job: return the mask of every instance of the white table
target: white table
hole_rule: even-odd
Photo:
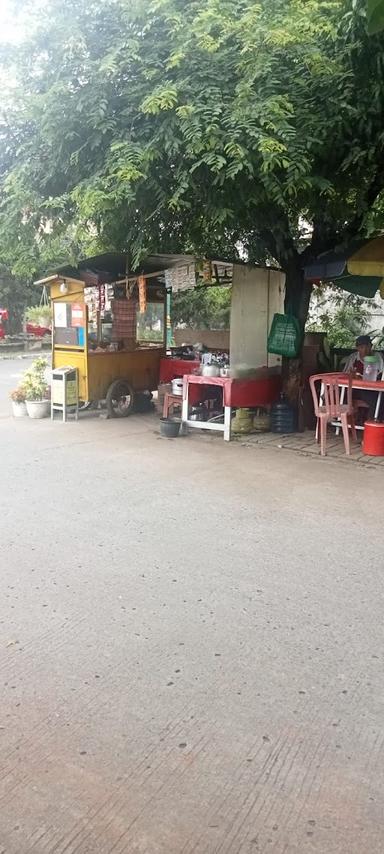
[[[372,391],[377,393],[377,399],[375,408],[374,419],[377,420],[379,416],[382,397],[384,390],[384,380],[379,380],[374,382],[361,379],[353,378],[352,381],[352,389]],[[345,394],[348,387],[347,384],[340,383],[341,392],[340,397],[340,404],[343,404],[345,399]],[[332,425],[336,427],[336,435],[339,435],[341,427],[340,421],[331,421]],[[360,425],[356,425],[356,430],[364,430],[364,426]],[[320,399],[322,398],[324,391],[323,384],[320,391]]]

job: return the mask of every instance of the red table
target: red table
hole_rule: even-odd
[[[162,358],[160,361],[160,383],[170,383],[174,378],[182,377],[186,374],[192,373],[194,370],[198,370],[200,367],[200,362],[196,360],[176,359],[168,358]]]
[[[260,379],[243,380],[224,377],[210,377],[194,375],[184,375],[183,390],[182,425],[196,427],[200,429],[217,430],[224,432],[224,440],[230,441],[231,435],[231,413],[232,407],[250,408],[260,406],[269,406],[276,400],[281,388],[281,377],[277,375]],[[223,390],[224,424],[213,421],[189,421],[189,387],[198,385],[208,386],[220,386]]]

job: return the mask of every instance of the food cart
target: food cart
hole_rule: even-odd
[[[160,360],[165,352],[166,320],[166,287],[155,271],[139,276],[122,275],[116,268],[116,262],[122,264],[121,256],[115,256],[115,269],[94,271],[96,259],[87,259],[94,262],[91,270],[76,268],[62,268],[56,274],[38,282],[50,286],[53,319],[52,332],[52,369],[70,366],[78,370],[79,400],[84,408],[96,401],[105,400],[109,417],[123,417],[132,413],[139,395],[149,396],[158,388]],[[140,329],[145,332],[145,319],[150,312],[158,320],[154,336],[140,334]],[[109,266],[99,261],[99,266]]]

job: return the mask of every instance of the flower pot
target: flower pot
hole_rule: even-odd
[[[28,413],[27,412],[26,404],[23,400],[22,402],[16,401],[12,401],[12,408],[13,416],[17,418],[20,417],[26,417]]]
[[[36,419],[47,418],[50,414],[50,400],[27,400],[26,403],[27,412],[30,418]]]

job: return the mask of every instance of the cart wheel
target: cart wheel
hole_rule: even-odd
[[[110,386],[107,392],[106,401],[108,416],[113,418],[126,417],[131,414],[134,404],[134,392],[132,386],[125,380],[115,380]]]

